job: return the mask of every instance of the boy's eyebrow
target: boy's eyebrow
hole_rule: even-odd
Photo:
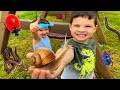
[[[74,26],[81,26],[78,24],[74,24]]]

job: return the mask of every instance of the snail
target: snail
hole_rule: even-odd
[[[46,48],[40,48],[36,50],[35,50],[32,56],[31,57],[32,64],[37,68],[39,68],[53,61],[54,59],[55,61],[55,56],[53,52],[50,50]]]
[[[67,45],[66,38],[65,39],[65,44],[60,49],[59,48],[55,54],[53,52],[46,48],[40,48],[34,51],[32,56],[31,59],[33,65],[37,68],[43,69],[45,70],[49,70],[53,73],[52,74],[51,78],[54,78],[60,74],[61,74],[61,73],[63,70],[65,65],[69,63],[74,58],[74,54],[73,47],[71,45]]]

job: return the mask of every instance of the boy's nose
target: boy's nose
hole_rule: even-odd
[[[81,27],[77,30],[81,32],[82,32],[86,30],[82,27]]]
[[[46,34],[48,32],[44,31],[43,30],[43,34]]]

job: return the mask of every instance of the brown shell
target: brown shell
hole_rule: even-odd
[[[55,56],[53,52],[50,50],[46,48],[40,48],[36,50],[35,50],[31,58],[32,60],[33,65],[36,67],[42,67],[40,66],[45,65],[53,61],[54,59],[55,61]]]

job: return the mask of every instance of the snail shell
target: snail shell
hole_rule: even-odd
[[[54,59],[55,61],[55,54],[50,50],[46,48],[40,48],[36,50],[35,50],[31,58],[32,63],[35,67],[39,68],[42,67],[42,66],[47,64],[53,61]]]

